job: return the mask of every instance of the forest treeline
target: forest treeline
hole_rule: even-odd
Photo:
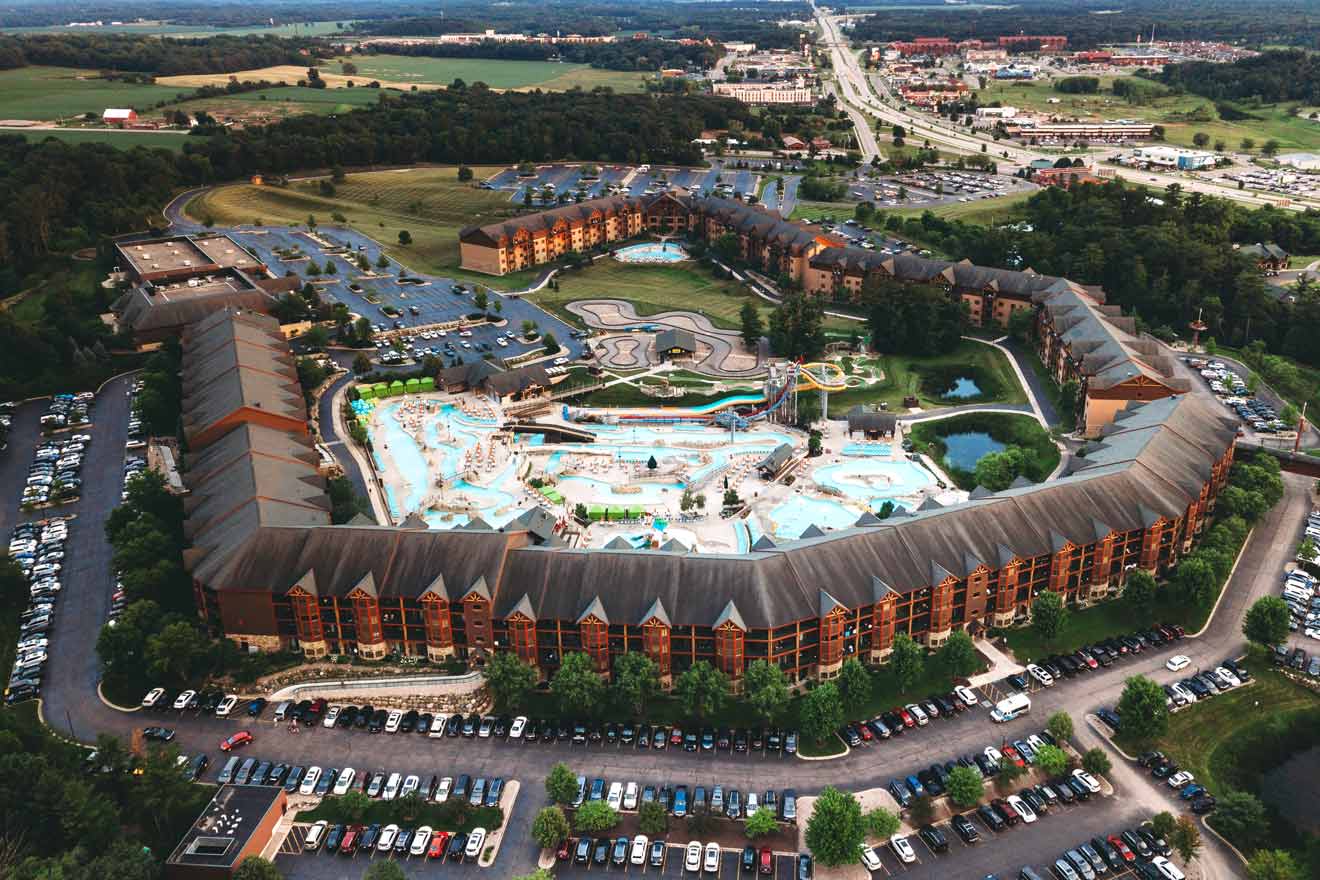
[[[311,41],[270,36],[218,36],[194,39],[163,39],[149,36],[70,33],[15,36],[0,35],[0,69],[11,69],[31,65],[63,66],[106,71],[132,72],[163,76],[184,74],[225,73],[285,64],[308,64],[308,55],[330,55],[329,49]]]
[[[1166,65],[1157,78],[1162,84],[1216,100],[1253,101],[1272,103],[1295,101],[1311,105],[1320,103],[1320,55],[1300,50],[1266,52],[1228,64],[1194,62]]]

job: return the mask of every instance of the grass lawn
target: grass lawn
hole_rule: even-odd
[[[179,152],[188,141],[188,135],[182,132],[158,131],[131,131],[108,129],[101,130],[85,129],[43,129],[39,130],[4,130],[3,135],[18,134],[33,143],[39,143],[47,138],[52,138],[72,144],[93,143],[104,143],[120,149],[129,150],[139,146],[154,149],[161,148]]]
[[[901,355],[877,355],[865,360],[883,370],[884,379],[873,384],[851,388],[830,395],[830,410],[837,412],[858,404],[875,405],[884,402],[892,409],[899,408],[905,396],[915,395],[923,407],[930,408],[948,406],[952,401],[935,396],[929,387],[924,387],[923,377],[943,368],[966,367],[969,373],[982,374],[992,378],[987,384],[999,389],[999,393],[976,400],[980,403],[1024,404],[1027,399],[1006,356],[995,347],[964,340],[959,346],[946,354],[923,358]]]
[[[371,105],[395,93],[376,89],[316,89],[285,86],[213,98],[197,99],[162,108],[161,113],[180,109],[190,113],[205,111],[216,116],[243,116],[254,115],[283,117],[308,114],[323,115],[346,113],[357,108]]]
[[[188,90],[175,85],[138,85],[102,79],[96,71],[61,67],[32,66],[0,72],[0,119],[51,120],[93,113],[99,116],[106,107],[131,107],[142,112],[158,102],[174,99]]]
[[[224,226],[259,222],[276,225],[305,223],[309,213],[325,224],[336,211],[348,218],[348,224],[380,242],[388,255],[413,270],[470,280],[504,290],[519,290],[540,274],[534,270],[498,278],[459,270],[458,232],[463,226],[490,222],[519,213],[506,194],[485,190],[457,181],[454,167],[421,167],[404,170],[350,174],[332,198],[320,195],[317,181],[296,183],[286,188],[237,184],[208,191],[190,203],[187,210],[191,217]],[[491,167],[473,167],[475,180],[480,180],[502,169]],[[413,243],[406,247],[396,244],[399,230],[409,230]]]

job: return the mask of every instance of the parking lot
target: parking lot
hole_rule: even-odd
[[[987,174],[973,171],[919,171],[898,175],[886,175],[854,182],[849,189],[849,198],[859,201],[870,201],[878,208],[898,208],[931,207],[990,199],[1033,188],[1031,184],[1012,176]]]
[[[304,276],[310,259],[323,268],[332,261],[336,267],[335,275],[319,275],[314,282],[323,297],[345,304],[351,312],[365,317],[379,329],[391,330],[462,321],[477,309],[471,284],[456,292],[455,281],[409,272],[401,279],[397,263],[384,270],[375,266],[380,246],[368,237],[349,229],[318,232],[316,236],[286,227],[243,227],[227,230],[230,237],[255,253],[277,277],[289,272]],[[573,358],[582,354],[583,344],[573,337],[571,327],[531,303],[517,297],[499,297],[501,326],[481,321],[468,325],[470,348],[459,351],[466,362],[480,356],[484,344],[501,357],[514,358],[542,345],[539,341],[529,343],[522,338],[522,324],[526,319],[536,323],[541,333],[552,332],[561,347],[560,355]],[[359,254],[367,257],[372,270],[365,274],[353,261]],[[505,337],[506,345],[497,345],[497,337]],[[511,331],[516,335],[511,340],[504,335]]]
[[[538,207],[553,203],[561,193],[582,194],[585,199],[616,193],[638,196],[678,186],[694,194],[709,194],[722,184],[727,185],[732,193],[755,196],[759,189],[759,173],[750,169],[724,169],[717,164],[710,169],[683,168],[672,166],[652,166],[598,165],[599,175],[593,179],[583,179],[582,165],[553,164],[538,166],[534,177],[521,177],[516,168],[506,169],[482,183],[485,188],[510,192],[510,201],[522,203],[528,191],[533,193],[533,205]],[[549,195],[549,204],[542,197]]]

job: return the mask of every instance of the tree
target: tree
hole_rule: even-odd
[[[765,724],[772,724],[788,705],[790,697],[785,675],[778,665],[763,659],[754,660],[748,667],[743,677],[743,688],[746,700]]]
[[[469,167],[465,165],[460,165],[457,171],[457,179],[461,182],[467,182],[473,180],[473,170]]]
[[[1199,131],[1193,134],[1192,140],[1195,147],[1202,149],[1210,143],[1210,137],[1207,133]]]
[[[1171,582],[1176,593],[1186,600],[1205,607],[1213,600],[1219,580],[1214,568],[1205,557],[1197,552],[1181,560],[1174,570]]]
[[[777,830],[778,825],[775,812],[769,808],[761,806],[745,820],[744,834],[751,839],[773,833]]]
[[[593,668],[591,658],[584,653],[574,652],[565,655],[551,682],[551,691],[558,703],[561,711],[565,716],[583,715],[592,716],[600,709],[606,686]]]
[[[1151,818],[1150,824],[1152,832],[1158,837],[1167,840],[1172,833],[1176,825],[1176,820],[1172,813],[1168,811],[1162,811]]]
[[[1159,684],[1144,676],[1137,675],[1128,678],[1116,709],[1121,718],[1123,735],[1138,741],[1151,740],[1165,733],[1168,725],[1168,712],[1165,693]]]
[[[232,876],[234,880],[283,880],[283,874],[273,863],[259,856],[248,856],[237,866]]]
[[[1255,853],[1248,863],[1247,870],[1249,880],[1303,880],[1303,873],[1289,851],[1262,849]]]
[[[545,778],[545,786],[547,794],[552,803],[560,805],[571,805],[576,799],[578,788],[578,784],[576,776],[570,768],[562,762],[558,762],[551,769]]]
[[[489,298],[487,293],[484,289],[478,288],[473,297],[475,308],[479,311],[486,312],[489,302]]]
[[[984,792],[984,782],[980,773],[971,767],[957,766],[948,773],[947,788],[948,794],[955,804],[964,808],[973,806],[979,802]]]
[[[934,803],[930,795],[924,793],[912,800],[908,807],[908,819],[911,825],[918,826],[929,824],[934,820]]]
[[[665,834],[668,829],[668,814],[665,808],[657,801],[645,801],[638,808],[638,820],[639,830],[643,833],[653,837]]]
[[[618,656],[614,662],[611,689],[617,703],[625,707],[633,714],[644,715],[647,702],[660,690],[658,667],[652,659],[643,652],[629,651]]]
[[[1065,711],[1058,711],[1049,716],[1046,725],[1046,730],[1060,743],[1070,740],[1074,734],[1074,726],[1070,715]]]
[[[1059,747],[1046,744],[1036,750],[1035,759],[1036,766],[1040,768],[1049,776],[1053,777],[1062,775],[1067,771],[1070,761],[1068,755]]]
[[[398,234],[398,241],[400,245],[407,246],[412,243],[412,237],[409,231],[405,230],[400,230]]]
[[[1288,639],[1290,622],[1290,611],[1285,601],[1277,596],[1264,596],[1252,604],[1244,618],[1243,633],[1252,643],[1265,647],[1270,647],[1284,643]]]
[[[189,680],[207,658],[212,645],[206,635],[190,622],[179,621],[167,625],[155,635],[149,637],[146,642],[145,659],[152,676],[172,684],[180,684]]]
[[[845,661],[841,668],[837,684],[844,709],[848,714],[855,715],[865,707],[872,695],[872,678],[860,661],[853,657]]]
[[[936,658],[941,667],[953,678],[964,678],[976,670],[980,662],[971,636],[965,630],[955,630],[937,653]]]
[[[1274,139],[1269,139],[1261,146],[1261,154],[1267,157],[1272,157],[1277,154],[1280,148],[1280,144],[1278,140]]]
[[[1202,845],[1201,837],[1198,826],[1186,815],[1182,815],[1178,819],[1172,834],[1167,838],[1169,843],[1185,863],[1190,863],[1198,854]]]
[[[710,243],[710,249],[718,260],[727,265],[733,265],[741,259],[741,244],[737,235],[730,233],[724,233]]]
[[[1008,791],[1018,779],[1026,773],[1025,767],[1019,765],[1007,756],[1003,756],[1000,761],[996,776],[996,785],[1002,790]]]
[[[1032,628],[1045,642],[1052,642],[1058,635],[1068,618],[1068,614],[1063,595],[1053,590],[1043,590],[1031,604]]]
[[[502,713],[513,712],[522,706],[527,696],[536,685],[538,678],[535,668],[525,662],[515,652],[499,651],[490,657],[485,670],[486,683],[494,701],[496,711]]]
[[[368,869],[363,873],[363,880],[407,880],[407,876],[397,862],[386,859],[374,861]]]
[[[532,837],[544,849],[555,849],[570,835],[569,823],[561,807],[556,805],[543,808],[537,813],[532,826]]]
[[[560,350],[560,346],[556,338],[553,333],[548,331],[542,335],[542,341],[544,349],[547,354],[555,354]]]
[[[375,263],[375,266],[382,269],[387,268],[391,265],[389,260],[384,253],[380,253]]]
[[[742,340],[749,350],[754,350],[765,332],[764,325],[757,306],[749,299],[744,301],[739,312]]]
[[[651,455],[646,463],[648,470],[653,471],[658,468],[658,463],[654,455]]]
[[[900,818],[892,812],[884,808],[874,808],[865,814],[864,818],[866,827],[866,831],[869,836],[886,840],[896,834],[901,826]]]
[[[372,365],[369,357],[364,353],[359,353],[354,358],[352,365],[353,372],[357,375],[363,375],[371,371]]]
[[[844,716],[842,702],[836,685],[832,682],[825,682],[807,693],[802,699],[799,706],[799,726],[804,737],[815,743],[824,742],[843,722]]]
[[[339,810],[347,822],[361,822],[373,802],[362,790],[351,790],[337,799]]]
[[[1148,611],[1156,596],[1156,581],[1150,572],[1139,569],[1132,572],[1126,579],[1123,591],[1123,601],[1137,613]]]
[[[894,638],[889,663],[901,690],[905,692],[914,685],[923,673],[925,659],[923,648],[905,634],[900,633]]]
[[[1082,758],[1082,768],[1090,774],[1098,776],[1106,776],[1112,769],[1110,758],[1104,750],[1098,747],[1094,747],[1085,752]]]
[[[1226,836],[1239,848],[1251,849],[1260,844],[1268,831],[1268,818],[1263,804],[1256,796],[1248,792],[1237,790],[1231,790],[1217,800],[1213,823],[1216,829]]]
[[[840,791],[828,785],[817,799],[805,833],[806,843],[817,861],[828,867],[835,867],[856,861],[859,848],[865,840],[865,826],[860,805],[852,794]]]
[[[729,685],[728,677],[722,672],[716,669],[708,662],[703,660],[695,663],[675,680],[673,693],[688,716],[698,721],[702,721],[718,713],[728,699]]]
[[[574,819],[574,827],[578,832],[596,833],[605,831],[614,827],[619,821],[618,813],[604,800],[585,802],[576,812]]]

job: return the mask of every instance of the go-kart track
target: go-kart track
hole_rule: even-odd
[[[653,347],[654,333],[665,328],[688,330],[695,335],[698,347],[692,362],[693,369],[714,376],[745,377],[761,375],[766,371],[755,354],[744,353],[740,335],[735,331],[716,328],[706,316],[684,311],[668,311],[645,317],[638,316],[632,303],[618,300],[593,299],[571,302],[566,309],[583,318],[590,327],[615,334],[592,340],[600,364],[607,367],[636,369],[658,365],[663,360]]]

